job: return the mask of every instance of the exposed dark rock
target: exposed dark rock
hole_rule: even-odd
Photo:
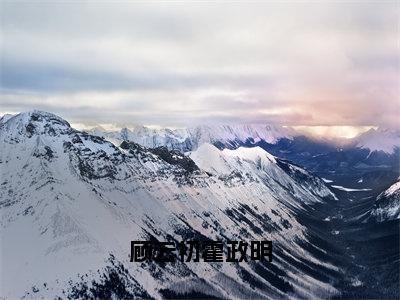
[[[188,172],[191,173],[200,169],[198,167],[192,159],[186,156],[180,152],[175,150],[169,150],[165,147],[157,147],[159,148],[149,149],[149,151],[156,155],[168,163],[173,165],[177,165],[179,166]]]

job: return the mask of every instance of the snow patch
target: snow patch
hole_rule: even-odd
[[[348,192],[357,192],[370,191],[373,189],[369,189],[367,188],[361,189],[347,188],[342,186],[336,185],[331,185],[331,187],[336,189]]]
[[[357,287],[363,286],[363,283],[356,277],[355,277],[351,279],[351,284],[352,286]]]

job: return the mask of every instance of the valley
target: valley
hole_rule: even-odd
[[[399,293],[400,243],[400,224],[399,219],[392,220],[385,222],[377,222],[370,217],[369,213],[375,202],[376,192],[351,192],[335,191],[339,201],[329,201],[315,206],[315,210],[319,212],[319,220],[306,225],[318,231],[321,236],[325,236],[327,240],[331,240],[335,248],[329,251],[337,251],[340,258],[339,264],[342,271],[334,285],[341,293],[333,298],[345,299],[364,298],[380,298],[391,299],[396,298]]]

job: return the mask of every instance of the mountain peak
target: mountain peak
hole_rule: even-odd
[[[29,137],[35,134],[42,134],[46,133],[52,135],[56,135],[59,133],[69,132],[72,128],[68,122],[60,117],[52,113],[47,112],[38,110],[30,110],[32,111],[23,112],[9,118],[4,122],[0,124],[5,127],[8,132],[19,134],[23,133]]]
[[[382,128],[380,127],[376,129],[371,129],[364,133],[360,135],[356,138],[356,144],[358,147],[367,148],[371,151],[383,151],[389,153],[393,153],[396,147],[400,147],[400,131],[395,129]]]
[[[26,112],[22,112],[9,118],[8,120],[13,119],[15,118],[21,122],[28,122],[32,121],[37,122],[53,122],[65,124],[66,126],[70,127],[70,124],[65,120],[57,115],[56,114],[40,110],[35,109]]]
[[[276,158],[268,152],[257,145],[256,147],[246,148],[248,147],[238,147],[240,148],[234,150],[226,149],[223,150],[223,153],[230,156],[241,157],[239,158],[247,159],[255,161],[258,159],[267,159],[269,162],[276,163]]]

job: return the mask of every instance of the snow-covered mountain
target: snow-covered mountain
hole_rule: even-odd
[[[321,179],[313,176],[304,170],[298,167],[285,162],[273,156],[259,147],[247,148],[241,147],[235,150],[225,149],[221,151],[214,146],[209,144],[203,144],[198,150],[190,154],[190,158],[202,169],[221,178],[234,178],[235,175],[245,173],[248,178],[258,177],[261,169],[263,176],[262,181],[270,187],[282,186],[290,187],[293,194],[302,194],[304,190],[318,197],[329,197],[336,200],[336,197],[321,183]],[[300,203],[296,201],[290,204],[296,206],[319,201],[304,195],[297,197],[304,200]],[[293,180],[297,183],[295,184],[286,184]]]
[[[215,144],[230,148],[235,148],[246,143],[250,143],[254,144],[261,141],[269,143],[275,143],[282,137],[290,138],[298,133],[289,128],[278,126],[253,124],[249,125],[216,125],[212,126],[204,125],[190,128],[173,130],[165,128],[161,129],[153,129],[143,126],[137,126],[132,129],[123,128],[120,131],[108,132],[97,127],[87,131],[91,134],[101,136],[114,143],[120,143],[123,141],[131,141],[149,148],[153,148],[165,146],[169,149],[179,150],[184,152],[197,149],[201,144],[206,143]]]
[[[222,151],[210,144],[204,143],[188,157],[165,148],[149,149],[127,140],[119,147],[100,137],[72,129],[68,122],[55,115],[39,111],[32,111],[14,116],[0,123],[0,151],[1,269],[1,296],[7,298],[90,298],[175,297],[184,295],[202,297],[254,299],[290,297],[324,297],[338,293],[332,284],[341,271],[334,264],[339,259],[327,251],[331,245],[305,226],[301,216],[314,210],[313,204],[336,199],[322,180],[297,167],[275,157],[260,148],[243,148]],[[203,240],[273,240],[273,262],[225,263],[182,263],[130,262],[130,240],[151,240],[164,241]]]
[[[366,148],[372,151],[382,151],[390,154],[394,152],[395,149],[400,147],[400,131],[391,129],[384,128],[380,128],[374,129],[373,128],[355,138],[354,138],[356,146],[362,148]]]
[[[374,207],[371,212],[372,216],[374,216],[379,222],[386,221],[396,219],[400,219],[400,180],[396,182],[378,196],[375,203]]]

